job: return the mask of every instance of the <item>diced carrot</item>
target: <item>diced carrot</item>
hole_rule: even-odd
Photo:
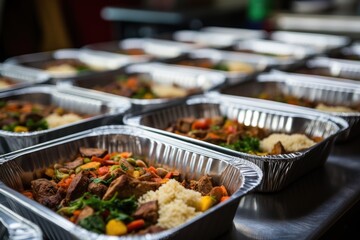
[[[132,89],[136,89],[138,84],[138,79],[135,77],[131,77],[129,78],[128,78],[126,82],[126,86]]]
[[[224,185],[221,185],[220,187],[223,191],[223,196],[228,196],[228,193]]]
[[[210,132],[208,133],[207,133],[206,137],[208,138],[215,139],[219,139],[220,137],[220,136],[214,133]]]
[[[155,168],[152,166],[151,165],[148,169],[147,167],[147,171],[150,172],[157,174],[156,173],[156,168]]]
[[[102,163],[104,165],[119,165],[119,162],[115,162],[114,160],[107,160]]]
[[[132,153],[130,152],[122,152],[118,155],[120,155],[120,157],[124,158],[128,158],[132,156]]]
[[[73,178],[69,177],[65,178],[64,178],[59,182],[56,184],[60,187],[64,187],[63,188],[67,189],[71,183]]]
[[[107,166],[103,166],[99,168],[98,171],[98,175],[101,176],[102,176],[108,173],[109,171],[109,167]]]
[[[169,179],[172,177],[173,173],[172,172],[169,172],[163,177]]]
[[[126,225],[127,227],[128,232],[132,232],[133,231],[141,228],[145,225],[145,221],[142,219],[138,219],[136,220],[135,220]]]
[[[104,156],[103,159],[104,161],[109,160],[110,160],[111,155],[109,154],[108,154]]]
[[[33,199],[33,193],[29,191],[25,191],[23,192],[22,193],[22,194],[31,199]]]
[[[223,202],[230,198],[230,196],[223,196],[222,198],[221,196],[220,202]]]
[[[99,162],[102,163],[103,161],[103,159],[95,156],[92,156],[91,161],[95,162]]]
[[[78,217],[80,214],[82,210],[78,209],[79,210],[75,210],[73,213],[73,216]]]

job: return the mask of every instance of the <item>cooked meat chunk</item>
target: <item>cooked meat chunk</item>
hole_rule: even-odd
[[[240,137],[241,137],[241,133],[240,132],[236,132],[238,133],[230,134],[228,136],[226,142],[226,144],[233,144],[238,141],[239,141]]]
[[[60,188],[58,188],[55,182],[47,180],[48,179],[42,178],[41,179],[33,180],[31,183],[32,188],[34,196],[34,199],[43,205],[48,207],[52,209],[55,209],[56,207],[61,201],[65,193],[64,189]]]
[[[103,196],[106,192],[108,188],[105,184],[92,182],[88,185],[88,190],[89,192],[98,196],[101,198],[103,197]]]
[[[80,197],[86,192],[88,188],[88,184],[90,183],[90,179],[87,172],[84,172],[82,171],[75,176],[71,182],[67,190],[65,201],[68,202],[72,200],[74,200]]]
[[[188,118],[182,118],[177,121],[176,125],[176,129],[177,129],[181,132],[189,132],[191,129],[192,124],[194,120],[194,118],[190,117]]]
[[[198,191],[203,195],[207,195],[211,190],[213,188],[212,179],[211,177],[207,176],[203,176],[197,181],[191,181],[190,186],[191,189]]]
[[[220,202],[221,198],[224,196],[224,192],[221,188],[220,186],[215,186],[217,187],[213,187],[209,193],[208,195],[214,197],[212,198],[216,199],[216,202]]]
[[[280,141],[278,141],[274,146],[271,152],[271,154],[282,154],[286,153],[286,151],[284,147]]]
[[[76,169],[76,168],[84,163],[83,160],[83,158],[81,157],[76,158],[74,161],[73,161],[65,163],[64,162],[64,167],[70,169]]]
[[[95,156],[101,158],[105,156],[108,152],[106,149],[94,148],[92,148],[80,147],[79,152],[80,150],[80,154],[84,157],[89,157]]]
[[[161,185],[161,183],[146,181],[140,181],[136,179],[129,177],[126,175],[121,175],[121,176],[113,181],[110,185],[108,189],[103,198],[104,200],[108,200],[109,199],[116,193],[117,193],[119,198],[127,198],[133,196],[137,198],[149,191],[152,190],[157,190]]]
[[[152,173],[148,172],[144,173],[146,174],[141,175],[138,179],[140,181],[148,181],[152,178],[154,177]]]
[[[80,213],[76,220],[76,224],[77,223],[83,219],[84,219],[94,214],[94,209],[88,206],[85,206]]]
[[[158,203],[157,201],[149,201],[151,202],[147,202],[139,206],[135,213],[133,215],[134,218],[141,218],[153,224],[156,224],[159,216],[158,212],[159,208]]]

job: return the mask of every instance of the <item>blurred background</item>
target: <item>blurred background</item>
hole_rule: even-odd
[[[9,57],[23,54],[53,50],[63,48],[77,48],[92,43],[123,39],[130,37],[152,37],[182,29],[198,29],[204,26],[218,26],[263,29],[270,31],[275,29],[298,30],[318,32],[320,31],[350,35],[355,38],[359,38],[360,27],[360,2],[355,0],[281,0],[277,1],[267,0],[90,0],[0,0],[0,62]]]

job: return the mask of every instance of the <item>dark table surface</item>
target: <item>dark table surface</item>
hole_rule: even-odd
[[[325,165],[309,173],[277,193],[250,193],[242,198],[235,216],[232,229],[219,239],[232,239],[320,239],[337,222],[348,212],[351,211],[360,198],[360,136],[358,138],[348,142],[336,143]]]

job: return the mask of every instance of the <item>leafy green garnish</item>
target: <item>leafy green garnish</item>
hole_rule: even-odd
[[[0,108],[4,108],[2,107],[6,106],[6,101],[1,100],[0,103]]]
[[[247,136],[242,139],[232,144],[225,144],[227,143],[219,144],[222,146],[236,151],[248,153],[254,153],[259,152],[260,148],[260,143],[258,138],[250,137],[251,136]]]
[[[93,182],[99,184],[97,183],[102,183],[106,185],[108,185],[113,181],[115,176],[114,175],[110,175],[112,176],[108,179],[106,180],[104,180],[100,178],[95,178],[92,180]]]
[[[213,69],[217,70],[228,71],[229,71],[229,69],[227,65],[223,63],[219,63],[215,65],[214,64]]]
[[[86,229],[100,234],[105,232],[105,223],[101,216],[98,215],[98,214],[94,214],[92,215],[87,217],[79,221],[78,224],[82,227]]]

